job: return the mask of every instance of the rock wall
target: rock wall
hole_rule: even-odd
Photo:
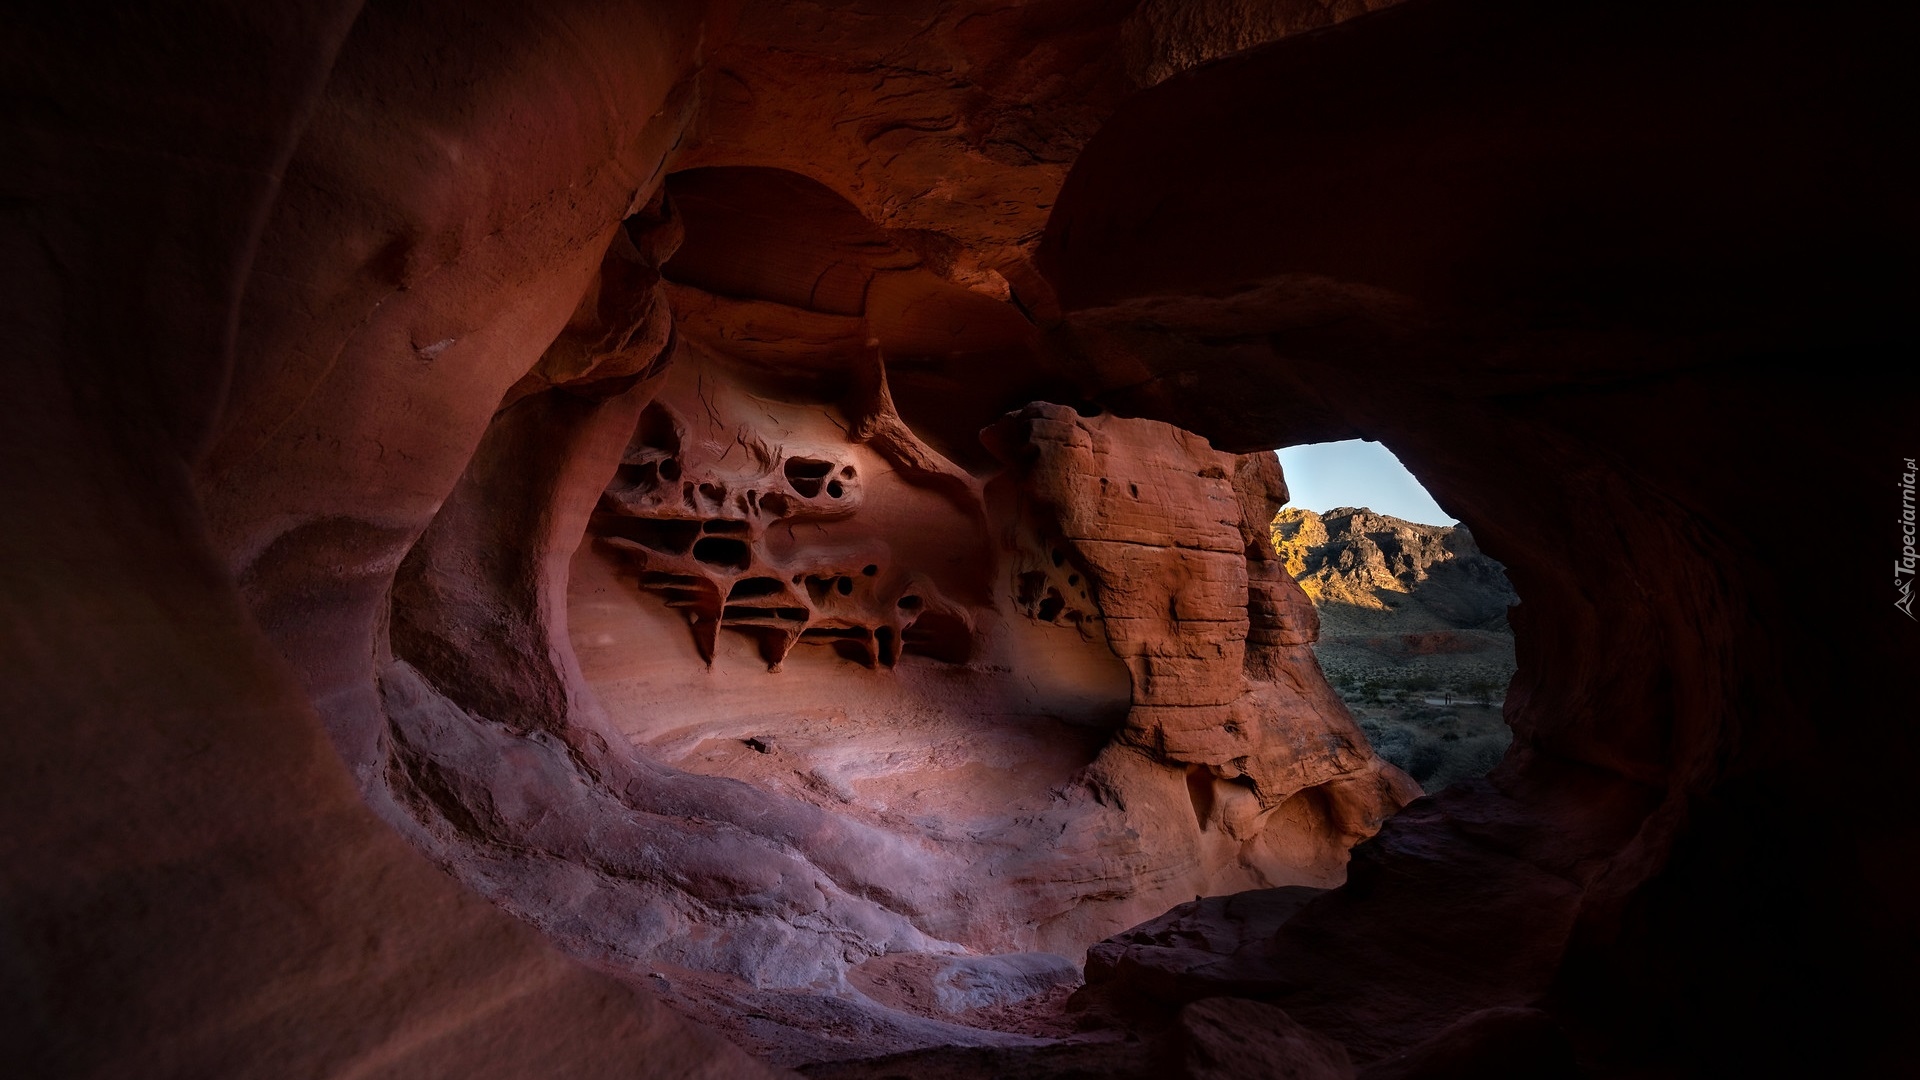
[[[1276,462],[1257,454],[1236,461],[1188,434],[1162,425],[1102,417],[1087,419],[1059,406],[1031,406],[995,428],[991,438],[1006,459],[1024,464],[1025,486],[1058,524],[1057,568],[1077,567],[1094,589],[1110,648],[1126,662],[1135,692],[1120,738],[1159,757],[1204,769],[1190,777],[1196,809],[1237,839],[1254,840],[1264,815],[1301,791],[1334,782],[1352,819],[1328,822],[1336,834],[1359,838],[1377,829],[1381,807],[1397,807],[1416,790],[1390,766],[1385,773],[1303,647],[1312,637],[1298,586],[1278,568],[1257,526],[1286,495]],[[1253,566],[1263,567],[1261,594],[1250,589]],[[1081,575],[1069,574],[1063,587],[1071,593]],[[1264,640],[1249,641],[1257,625]]]
[[[1771,534],[1779,499],[1818,491],[1889,508],[1907,422],[1876,400],[1870,359],[1908,337],[1880,259],[1912,225],[1868,177],[1911,176],[1913,161],[1886,143],[1888,58],[1869,40],[1892,27],[1861,9],[1812,27],[1784,5],[1666,10],[1417,2],[1215,62],[1131,98],[1080,156],[1050,220],[1040,259],[1068,311],[1089,396],[1118,411],[1178,421],[1229,449],[1361,437],[1383,441],[1505,567],[1523,603],[1511,615],[1520,667],[1504,701],[1515,745],[1489,779],[1413,805],[1357,854],[1348,885],[1307,906],[1266,945],[1269,1002],[1344,1042],[1362,1066],[1408,1053],[1430,1071],[1491,1069],[1505,1034],[1479,1010],[1546,1007],[1596,1072],[1627,1074],[1653,1060],[1684,1074],[1826,1066],[1832,1053],[1871,1073],[1903,1055],[1869,1030],[1888,1004],[1872,992],[1882,939],[1910,957],[1915,938],[1889,924],[1881,845],[1912,846],[1911,820],[1855,779],[1862,737],[1908,761],[1914,731],[1874,704],[1889,686],[1872,664],[1911,665],[1913,644],[1881,583],[1831,607],[1796,583]],[[1837,991],[1819,1004],[1785,989],[1803,976]],[[1825,812],[1874,802],[1864,833]],[[1787,846],[1812,860],[1783,866]]]
[[[328,636],[343,615],[382,619],[391,572],[467,462],[506,385],[533,365],[601,257],[540,260],[530,291],[559,297],[557,318],[517,330],[490,364],[433,367],[418,351],[449,336],[391,278],[409,267],[414,284],[468,242],[499,251],[525,206],[490,207],[468,186],[443,182],[462,112],[429,105],[450,57],[416,65],[452,12],[363,13],[358,4],[297,3],[245,9],[189,5],[99,13],[21,5],[0,14],[9,173],[0,242],[8,277],[3,489],[9,515],[0,562],[0,697],[13,744],[0,804],[5,836],[0,1053],[15,1076],[68,1077],[632,1075],[755,1077],[772,1071],[637,989],[566,956],[546,937],[437,870],[369,807],[340,723],[343,688],[370,697],[371,634]],[[275,532],[301,526],[308,561],[277,577],[276,607],[242,597],[201,470],[212,442],[239,428],[285,437],[240,452]],[[635,43],[623,89],[652,107],[674,83],[690,26],[630,11],[611,27],[576,5],[534,26],[495,22],[485,39],[528,61],[563,35]],[[501,277],[445,272],[430,281],[464,302],[526,314],[491,289]],[[541,193],[568,183],[469,142],[466,168],[518,175]],[[375,141],[435,112],[439,139],[371,149],[348,131]],[[236,345],[236,323],[319,317],[278,337]],[[596,230],[619,220],[632,192],[583,198]],[[450,399],[478,410],[458,425],[432,410]],[[550,106],[570,97],[564,78],[538,98]],[[339,259],[309,259],[313,245],[338,245]],[[419,228],[421,209],[439,209],[438,229]],[[624,146],[635,130],[602,132]]]
[[[1004,421],[988,438],[1009,466],[975,477],[920,441],[893,410],[876,348],[841,361],[874,367],[834,403],[754,384],[753,369],[691,338],[639,417],[572,562],[568,628],[603,724],[644,756],[688,773],[687,784],[743,780],[761,792],[767,818],[744,825],[806,861],[829,857],[836,888],[880,902],[859,918],[763,892],[740,897],[724,922],[708,912],[720,899],[698,881],[635,882],[635,889],[677,912],[651,932],[635,933],[633,916],[572,912],[583,952],[630,955],[664,972],[672,999],[778,1058],[807,1060],[924,1043],[986,1040],[980,1031],[916,1031],[885,991],[909,958],[1045,956],[1049,978],[1025,984],[1013,1001],[1073,978],[1087,944],[1192,896],[1268,885],[1337,883],[1348,851],[1416,790],[1373,756],[1304,650],[1249,649],[1248,543],[1273,508],[1277,471],[1269,469],[1245,519],[1231,476],[1248,465],[1170,426],[1035,406]],[[1088,514],[1060,494],[1094,477],[1029,427],[1042,417],[1098,436],[1108,487],[1159,507],[1145,523]],[[891,1029],[849,1044],[807,1033],[822,998],[839,994],[842,1012]],[[1188,522],[1210,520],[1212,593],[1183,588]],[[910,1012],[949,1021],[982,1002],[946,993]],[[545,923],[556,905],[526,889],[507,889],[512,906]],[[833,856],[809,835],[825,827],[847,836],[848,856]],[[745,1031],[733,1014],[752,1008],[764,1020]],[[1210,722],[1231,732],[1219,745],[1205,745]],[[1190,710],[1208,719],[1168,724]]]
[[[1128,692],[1123,669],[1078,631],[1060,628],[1040,651],[981,623],[1004,602],[984,483],[922,439],[963,448],[993,406],[896,405],[882,355],[905,352],[921,370],[987,352],[1002,361],[1037,348],[1036,328],[1006,301],[982,294],[924,230],[875,225],[821,183],[763,166],[698,168],[683,144],[721,143],[688,42],[728,24],[694,9],[658,12],[585,4],[553,19],[478,25],[471,41],[396,83],[387,72],[435,24],[431,13],[371,12],[357,25],[264,226],[257,283],[240,312],[227,405],[195,472],[213,543],[266,633],[296,670],[369,804],[438,863],[581,957],[678,1002],[786,1061],[998,1036],[894,1015],[848,987],[846,971],[886,953],[1070,953],[1193,892],[1338,878],[1348,845],[1391,808],[1392,789],[1335,823],[1310,799],[1276,817],[1270,849],[1208,848],[1181,767],[1140,753],[1102,762],[1098,727]],[[785,746],[735,776],[634,743],[703,718],[738,722],[724,676],[741,641],[791,683],[763,696],[753,735]],[[630,577],[629,620],[598,623],[626,652],[603,696],[575,657],[567,596],[574,572]],[[808,755],[800,732],[847,698],[829,675],[841,664],[886,669],[920,656],[958,671],[944,686],[878,690],[838,728],[874,728],[877,746],[827,742]],[[429,89],[478,63],[494,89],[444,114]],[[1032,755],[1044,765],[954,799],[938,794],[959,770],[993,771]],[[859,764],[880,750],[915,762],[860,798]],[[838,1010],[859,1033],[820,1038],[820,1008]],[[591,104],[602,91],[632,105],[605,122]],[[911,735],[891,722],[904,707],[924,721]],[[740,1019],[755,1013],[779,1018],[756,1035]],[[670,636],[655,625],[665,611],[686,625]],[[574,558],[591,524],[596,558]],[[661,967],[687,973],[677,984],[647,977]],[[983,736],[974,709],[999,721]]]

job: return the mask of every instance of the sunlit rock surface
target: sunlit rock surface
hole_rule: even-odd
[[[1260,492],[1245,518],[1231,477],[1241,462],[1172,427],[1035,405],[1000,422],[986,440],[1009,464],[972,475],[917,439],[887,401],[853,391],[829,404],[758,384],[723,356],[693,345],[644,409],[572,562],[567,625],[593,698],[635,754],[686,771],[689,790],[725,779],[750,783],[767,809],[755,828],[801,859],[831,858],[827,887],[878,900],[874,912],[856,916],[764,892],[725,901],[701,881],[636,884],[677,913],[643,940],[626,917],[583,930],[588,939],[679,969],[660,985],[723,1029],[736,1024],[716,1003],[750,999],[768,1021],[740,1033],[771,1053],[806,1059],[927,1042],[908,1025],[889,1040],[869,1035],[840,1048],[809,1031],[817,997],[839,995],[847,1012],[892,1010],[981,1024],[971,1010],[1028,999],[1068,978],[1013,982],[1005,1000],[976,1001],[935,982],[914,997],[888,977],[909,956],[1045,954],[1077,985],[1079,958],[1093,941],[1193,896],[1288,884],[1337,885],[1348,850],[1418,789],[1375,758],[1303,648],[1249,641],[1248,550],[1280,493]],[[751,901],[754,909],[717,921],[705,909]],[[865,349],[847,367],[885,362]],[[983,1041],[991,1036],[959,1031],[944,1041]]]

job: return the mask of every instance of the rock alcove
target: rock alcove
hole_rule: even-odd
[[[1912,246],[1901,12],[1412,0],[1392,7],[1036,3],[1021,5],[299,5],[6,14],[14,391],[5,401],[7,714],[18,722],[7,804],[7,1058],[40,1075],[748,1075],[890,1047],[916,1055],[868,1071],[1209,1075],[1239,1059],[1331,1075],[1713,1075],[1771,1066],[1897,1074],[1910,964],[1908,630],[1882,579],[1898,545],[1843,538],[1831,593],[1810,592],[1780,557],[1773,491],[1810,491],[1895,522],[1905,431],[1879,359],[1912,352],[1900,253]],[[1332,879],[1403,791],[1315,702],[1295,594],[1256,552],[1277,480],[1238,454],[1353,435],[1387,440],[1514,577],[1520,669],[1506,699],[1516,743],[1489,778],[1407,806],[1353,853],[1340,888],[1172,910],[1188,893]],[[1151,919],[1096,950],[1104,977],[1078,1042],[951,1022],[1053,980],[1055,954]],[[1320,725],[1304,749],[1251,722],[1292,710]]]
[[[1312,610],[1275,559],[1264,526],[1285,494],[1271,454],[1225,455],[1175,426],[1040,403],[981,417],[969,470],[925,440],[891,395],[888,344],[961,338],[938,323],[977,304],[817,184],[777,170],[707,170],[668,177],[665,195],[623,233],[685,236],[656,275],[631,275],[681,308],[752,309],[769,322],[816,322],[817,337],[736,339],[742,317],[591,331],[616,348],[559,384],[522,395],[496,415],[460,487],[400,566],[392,601],[393,661],[379,676],[391,740],[370,773],[405,833],[464,878],[580,955],[612,965],[775,1061],[814,1062],[940,1045],[1024,1043],[995,1012],[1077,985],[1086,948],[1197,895],[1340,883],[1347,852],[1419,789],[1376,757],[1311,660]],[[656,319],[661,307],[615,297],[605,266],[593,304]],[[1016,317],[984,347],[1029,351],[1035,329]],[[529,494],[552,502],[515,517],[498,512]],[[951,432],[967,418],[948,407],[927,427]],[[542,367],[581,333],[580,313]],[[545,547],[545,567],[515,565]]]

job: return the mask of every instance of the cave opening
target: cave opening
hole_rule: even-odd
[[[643,377],[512,388],[494,414],[459,486],[403,560],[389,599],[393,657],[379,680],[385,731],[359,751],[407,837],[572,954],[614,963],[670,1002],[780,1063],[837,1061],[891,1046],[971,1046],[1028,1030],[1054,1037],[1140,993],[1131,975],[1086,959],[1154,920],[1211,922],[1249,901],[1291,910],[1343,882],[1350,853],[1419,791],[1359,730],[1313,659],[1310,611],[1271,539],[1284,485],[1272,453],[1228,453],[1176,425],[1092,406],[1048,404],[1029,381],[945,401],[932,392],[993,356],[996,370],[1021,370],[1048,347],[1029,319],[936,271],[920,240],[879,231],[840,196],[782,170],[709,168],[678,173],[622,233],[651,251],[654,231],[685,230],[655,279],[605,265],[590,297],[617,310],[613,268],[658,290],[676,322],[658,334]],[[624,339],[577,315],[548,351],[572,364],[586,341]],[[822,1033],[822,1009],[867,1033],[849,1039]],[[896,400],[895,375],[921,391]]]
[[[1278,451],[1289,487],[1289,502],[1272,521],[1272,541],[1287,569],[1313,602],[1319,621],[1315,658],[1376,751],[1431,793],[1487,774],[1502,760],[1513,737],[1503,712],[1505,690],[1516,672],[1515,632],[1507,612],[1521,601],[1502,565],[1482,551],[1471,532],[1439,506],[1414,474],[1385,446],[1364,439],[1291,446]]]

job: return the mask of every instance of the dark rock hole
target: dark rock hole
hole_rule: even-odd
[[[735,539],[715,537],[704,537],[692,546],[692,555],[697,560],[711,566],[743,570],[749,567],[751,560],[751,550],[745,542]]]
[[[742,578],[734,583],[728,594],[728,600],[755,598],[782,595],[786,590],[786,586],[777,579],[768,577]]]

